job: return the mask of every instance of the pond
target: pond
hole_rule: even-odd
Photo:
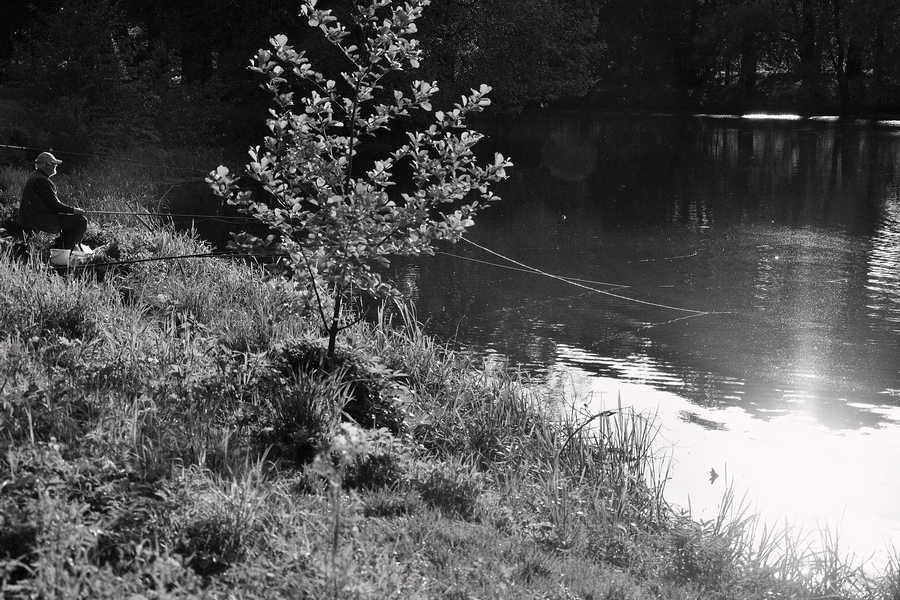
[[[884,558],[886,545],[900,542],[900,334],[900,122],[754,118],[724,115],[654,116],[544,114],[484,127],[484,148],[511,156],[515,165],[497,192],[504,199],[483,213],[467,239],[435,257],[402,263],[394,277],[413,299],[426,330],[448,343],[525,369],[549,385],[565,386],[595,412],[622,403],[658,416],[660,441],[673,458],[668,498],[703,519],[713,516],[727,480],[769,521],[784,519],[799,528],[840,528],[841,544],[865,557]],[[710,468],[724,476],[710,483]]]

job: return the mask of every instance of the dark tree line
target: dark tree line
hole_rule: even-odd
[[[432,0],[418,34],[429,58],[413,77],[439,81],[450,100],[483,82],[494,86],[495,112],[515,113],[521,109],[565,100],[596,107],[711,108],[776,108],[809,111],[900,112],[900,1],[882,0]],[[3,22],[5,44],[0,47],[4,83],[24,89],[44,129],[69,138],[56,143],[120,143],[124,140],[208,141],[225,142],[247,137],[262,118],[248,110],[265,100],[255,87],[259,82],[246,70],[250,57],[276,33],[285,33],[325,70],[341,66],[300,18],[297,0],[34,0],[33,4],[16,3]],[[346,12],[353,0],[320,0],[320,6]]]
[[[606,44],[608,59],[600,68],[601,82],[615,89],[628,84],[672,103],[684,103],[691,106],[720,105],[748,108],[771,106],[807,111],[836,110],[844,113],[900,110],[900,4],[894,0],[666,0],[608,0],[601,10],[599,39]]]

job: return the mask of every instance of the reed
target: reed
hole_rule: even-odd
[[[900,555],[895,547],[890,547],[887,563],[880,578],[879,585],[882,596],[885,600],[900,600]]]

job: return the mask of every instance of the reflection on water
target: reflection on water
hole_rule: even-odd
[[[892,403],[891,391],[900,389],[896,324],[900,313],[900,201],[897,196],[896,167],[900,145],[892,129],[871,125],[809,122],[774,123],[729,119],[647,117],[538,120],[500,127],[490,133],[497,150],[515,155],[516,167],[500,191],[505,200],[486,213],[469,237],[475,242],[537,269],[577,280],[577,285],[525,272],[516,265],[464,244],[439,257],[404,265],[397,273],[433,333],[467,347],[492,350],[541,373],[562,363],[604,375],[674,390],[703,405],[737,405],[759,415],[786,413],[805,398],[816,398],[829,406],[822,418],[830,426],[851,428],[879,422],[874,413],[854,408],[847,402]],[[615,366],[653,364],[654,376]]]
[[[891,187],[886,195],[883,213],[877,230],[871,241],[871,248],[868,254],[868,274],[866,287],[869,293],[867,305],[869,309],[868,315],[874,323],[883,323],[890,327],[893,333],[897,333],[897,323],[900,323],[900,309],[898,293],[900,289],[900,201],[897,196],[897,187]]]
[[[870,493],[882,519],[900,524],[900,514],[876,500],[900,492],[900,474],[893,475],[900,451],[883,433],[899,438],[897,408],[900,404],[900,181],[900,130],[888,123],[836,122],[830,119],[782,121],[697,117],[568,117],[530,119],[485,129],[493,150],[512,156],[516,166],[498,191],[504,200],[485,213],[469,237],[478,244],[537,269],[575,280],[567,282],[531,273],[464,243],[435,258],[402,264],[395,272],[432,334],[478,352],[500,355],[551,380],[563,374],[582,377],[585,390],[629,390],[636,405],[649,398],[682,443],[691,439],[690,456],[729,461],[730,472],[760,490],[778,490],[765,482],[772,479],[793,490],[764,463],[794,449],[793,468],[829,479],[854,465],[833,455],[832,448],[882,470],[855,488]]]

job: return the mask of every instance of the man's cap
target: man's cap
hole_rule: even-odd
[[[48,163],[59,164],[63,163],[52,154],[49,152],[43,152],[35,159],[35,163],[47,164]]]

